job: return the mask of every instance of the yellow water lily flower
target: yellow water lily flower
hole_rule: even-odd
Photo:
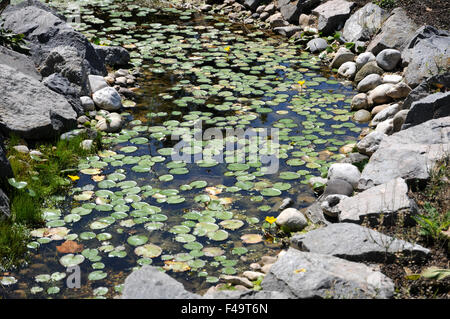
[[[301,86],[303,86],[305,84],[305,80],[301,80],[297,82],[299,83],[298,84]]]
[[[228,46],[223,49],[227,52],[231,51],[230,50],[230,47]]]
[[[276,218],[272,216],[266,216],[265,221],[266,221],[270,224],[273,224],[276,220],[278,218]]]
[[[68,175],[69,178],[73,181],[79,180],[81,178],[78,176]]]

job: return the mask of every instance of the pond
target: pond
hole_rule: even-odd
[[[330,164],[343,157],[338,151],[341,146],[355,141],[364,125],[353,122],[350,101],[354,93],[350,84],[342,83],[330,75],[317,57],[301,51],[299,47],[283,38],[245,25],[234,25],[219,17],[205,16],[193,11],[170,8],[152,9],[117,1],[81,2],[82,23],[74,26],[94,41],[109,45],[123,45],[131,51],[132,63],[142,71],[137,80],[141,87],[136,105],[128,101],[122,114],[127,123],[120,133],[109,133],[102,138],[106,149],[79,162],[79,179],[70,193],[62,199],[58,208],[45,209],[46,228],[33,231],[34,240],[29,244],[31,255],[29,266],[11,273],[15,280],[3,281],[2,293],[4,297],[51,298],[111,298],[120,294],[125,278],[137,267],[148,264],[163,268],[167,273],[183,283],[188,290],[202,292],[218,282],[220,274],[239,274],[264,255],[276,255],[282,244],[264,236],[263,226],[267,226],[266,217],[279,215],[272,207],[287,197],[293,198],[295,208],[305,208],[315,197],[307,183],[309,178],[326,173]],[[79,266],[82,286],[77,289],[67,288],[67,279],[73,274],[66,267]],[[246,135],[225,135],[233,129],[237,132],[240,128]],[[175,151],[184,152],[181,159],[173,155]],[[217,135],[224,136],[226,148]],[[179,143],[183,135],[185,144]]]

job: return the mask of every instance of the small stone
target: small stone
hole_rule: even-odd
[[[337,178],[335,178],[327,182],[327,184],[323,195],[325,197],[328,195],[338,194],[342,195],[351,196],[353,193],[353,186],[345,180]]]
[[[104,77],[96,75],[89,75],[88,78],[88,83],[92,94],[104,88],[108,87],[108,85],[104,78]]]
[[[393,70],[401,59],[401,53],[399,50],[393,49],[384,49],[377,55],[376,60],[378,65],[386,71],[390,71]]]
[[[222,275],[221,274],[220,279],[228,283],[235,285],[240,285],[245,287],[246,288],[253,288],[253,283],[249,281],[249,279],[243,277],[227,275]]]
[[[249,265],[250,269],[255,270],[259,270],[261,269],[261,265],[258,263],[252,263]]]
[[[264,277],[265,275],[264,273],[252,271],[245,271],[244,273],[243,271],[243,276],[252,281],[256,281],[257,280],[261,277]]]
[[[261,259],[260,263],[263,265],[270,264],[272,264],[276,262],[277,258],[278,257],[270,256],[262,256]]]
[[[408,114],[409,110],[402,110],[395,114],[395,115],[393,119],[393,132],[397,132],[401,130],[402,126],[404,123]]]
[[[83,115],[77,118],[77,122],[82,125],[90,120],[89,117],[85,116],[87,115]]]
[[[376,61],[376,58],[374,54],[370,52],[364,52],[357,56],[357,57],[355,60],[358,70],[360,70],[363,66],[369,62]]]
[[[84,111],[94,111],[95,109],[95,105],[93,100],[88,96],[83,96],[79,98]]]
[[[354,189],[357,185],[361,174],[356,166],[352,165],[353,164],[341,163],[335,163],[330,166],[330,167],[328,171],[328,180],[330,181],[334,179],[341,179],[346,181],[351,184]]]
[[[117,77],[115,81],[116,84],[121,85],[126,85],[127,81],[127,78],[123,76],[119,77]]]
[[[338,70],[338,74],[345,78],[350,80],[354,78],[355,75],[357,70],[356,63],[354,62],[348,61],[350,62],[346,62],[341,65]]]
[[[366,94],[364,93],[360,93],[356,95],[355,95],[352,100],[351,103],[351,109],[354,110],[366,109],[368,106],[368,99]]]
[[[93,140],[87,139],[89,140],[83,140],[80,144],[80,145],[83,150],[87,150],[88,151],[92,149],[93,145]]]
[[[363,79],[359,82],[357,86],[357,90],[360,92],[366,92],[371,90],[375,88],[379,85],[382,84],[382,80],[380,75],[376,74],[369,74]]]
[[[371,117],[371,113],[368,111],[364,109],[361,109],[356,112],[355,112],[353,116],[353,120],[359,123],[364,123],[370,121]]]
[[[337,52],[335,56],[330,65],[330,67],[331,69],[338,68],[344,63],[346,62],[353,61],[353,60],[355,56],[351,51],[343,47],[341,47]]]
[[[407,97],[409,93],[410,93],[412,89],[405,83],[404,82],[400,82],[396,84],[389,90],[388,90],[386,94],[390,97],[394,99],[399,99]]]
[[[96,92],[95,92],[93,96],[93,100],[96,105],[101,109],[107,110],[110,111],[114,111],[119,110],[122,106],[121,98],[119,94],[114,88],[110,87],[106,87]]]
[[[384,134],[389,135],[393,133],[393,119],[388,119],[384,121],[380,123],[379,123],[375,129],[377,132],[384,133]]]
[[[376,106],[372,109],[371,113],[373,117],[374,116],[378,114],[380,112],[389,106],[391,104],[384,104]]]
[[[269,273],[270,269],[271,268],[273,264],[267,264],[265,265],[261,268],[261,271],[266,274]]]
[[[114,76],[111,76],[109,75],[105,77],[104,78],[107,84],[111,86],[112,85],[114,85],[115,81],[115,80]]]
[[[129,74],[128,70],[124,69],[121,69],[117,70],[114,74],[115,77],[127,76]]]
[[[355,77],[354,81],[358,83],[370,74],[376,74],[381,75],[384,73],[383,69],[378,66],[375,60],[367,63],[359,70],[355,76]]]
[[[322,38],[317,38],[310,40],[307,44],[307,49],[309,49],[311,53],[315,53],[320,52],[324,50],[328,47],[328,44],[326,40]]]
[[[287,208],[280,213],[276,220],[276,224],[284,231],[289,233],[290,232],[300,231],[305,228],[308,224],[307,220],[301,212],[294,208]]]
[[[387,83],[396,84],[402,81],[403,77],[401,75],[393,74],[384,74],[382,77],[382,83]]]

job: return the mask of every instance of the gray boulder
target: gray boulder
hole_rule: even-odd
[[[130,55],[128,51],[124,48],[119,46],[102,46],[93,44],[93,46],[97,54],[104,64],[108,65],[112,67],[118,67],[125,66],[129,63],[130,59]]]
[[[362,172],[358,187],[360,189],[365,189],[388,182],[398,177],[408,180],[417,179],[428,179],[430,170],[435,164],[439,160],[445,157],[450,151],[449,139],[450,133],[450,117],[443,117],[445,118],[433,119],[393,134],[387,137],[382,140],[378,149],[372,156]]]
[[[369,62],[375,61],[376,59],[375,55],[372,54],[374,53],[369,52],[365,52],[360,54],[359,54],[355,60],[356,66],[357,64],[357,69],[360,70],[363,66]]]
[[[282,229],[287,232],[293,232],[300,231],[305,228],[308,224],[307,220],[301,212],[294,208],[287,208],[281,212],[278,216],[276,220],[276,224]]]
[[[194,294],[186,290],[181,283],[172,278],[168,275],[162,272],[156,267],[145,265],[141,269],[133,271],[125,280],[121,299],[200,299],[201,295]]]
[[[38,80],[41,80],[41,75],[37,71],[33,61],[29,57],[25,55],[11,50],[0,45],[0,64],[4,64],[9,66],[21,72]]]
[[[387,135],[384,134],[376,131],[373,131],[366,136],[358,142],[356,146],[359,152],[366,155],[371,156],[378,148],[381,142]]]
[[[336,178],[335,178],[327,182],[327,184],[323,195],[324,198],[329,195],[338,194],[342,195],[351,196],[353,193],[353,186],[348,182],[342,179]]]
[[[307,44],[307,48],[311,53],[315,53],[320,52],[324,50],[328,47],[328,44],[326,40],[322,38],[317,38],[310,40]]]
[[[376,56],[376,60],[378,65],[379,66],[386,71],[390,71],[394,69],[397,65],[401,59],[401,52],[395,49],[384,49]]]
[[[426,78],[437,74],[444,70],[448,70],[448,62],[450,58],[450,33],[442,30],[438,30],[431,26],[422,26],[414,35],[405,49],[402,53],[402,58],[407,66],[405,72],[404,71],[405,82],[412,87],[416,87],[420,82]]]
[[[76,126],[76,121],[77,115],[70,104],[60,95],[49,89],[43,84],[34,78],[24,74],[6,65],[1,65],[0,72],[0,90],[2,93],[0,96],[0,126],[3,132],[14,133],[26,139],[46,139],[58,136],[63,132],[71,129]]]
[[[342,47],[337,51],[335,56],[330,64],[330,68],[339,68],[342,64],[346,62],[353,61],[354,57],[355,57],[354,53],[353,53],[349,50],[346,48]]]
[[[380,75],[378,74],[373,73],[368,75],[364,78],[358,83],[357,88],[358,92],[366,92],[371,90],[382,84],[382,79]]]
[[[444,93],[440,92],[432,94],[417,101],[413,103],[410,109],[403,125],[401,129],[406,129],[413,126],[427,121],[431,119],[446,117],[450,116],[450,90]]]
[[[350,16],[351,11],[355,4],[355,3],[342,0],[332,0],[324,3],[312,10],[312,13],[318,17],[318,30],[325,35],[333,34],[336,30],[339,30],[343,27],[345,22]]]
[[[352,262],[332,256],[307,252],[302,252],[293,248],[289,248],[287,252],[277,260],[263,280],[261,284],[263,290],[278,291],[294,299],[315,298],[391,298],[394,292],[394,283],[388,278],[382,274],[363,264]]]
[[[352,223],[335,223],[325,227],[313,230],[305,234],[294,235],[291,239],[292,246],[303,251],[333,256],[352,261],[377,262],[394,261],[397,253],[412,254],[416,257],[425,257],[429,254],[429,250],[419,245],[414,244],[388,236],[368,228]]]
[[[422,81],[418,86],[413,89],[405,99],[403,103],[403,109],[409,109],[413,102],[420,100],[423,98],[440,90],[443,91],[450,89],[450,71],[445,73],[436,75],[428,78]]]
[[[376,55],[383,50],[389,48],[401,51],[408,45],[408,43],[413,36],[418,27],[408,16],[406,12],[401,8],[395,8],[392,12],[390,17],[384,22],[380,31],[372,40],[367,47],[367,51],[369,51]]]
[[[93,100],[95,104],[96,104],[98,108],[109,111],[114,111],[119,110],[122,106],[121,98],[118,92],[113,88],[108,86],[101,89],[97,91],[93,94]]]
[[[359,40],[366,41],[371,39],[373,35],[375,35],[389,15],[386,11],[375,4],[369,3],[363,7],[356,11],[345,23],[342,34],[345,39],[349,42],[355,42]]]
[[[103,76],[93,75],[89,75],[88,78],[88,82],[90,90],[91,93],[93,94],[98,91],[109,86]]]
[[[282,35],[288,37],[288,38],[292,36],[297,32],[301,31],[302,29],[301,27],[297,26],[283,26],[281,27],[275,27],[273,30],[274,32]]]
[[[320,2],[320,0],[301,0],[297,1],[278,1],[278,7],[284,19],[294,24],[299,24],[299,18],[301,13],[309,13],[311,9],[318,5]]]
[[[338,205],[340,222],[362,223],[364,218],[369,218],[369,221],[377,224],[379,218],[383,215],[385,225],[393,222],[399,213],[404,213],[408,216],[417,213],[417,207],[414,201],[408,197],[408,187],[404,179],[398,177],[393,179],[386,183],[368,189],[352,197],[341,200]]]
[[[69,82],[67,78],[58,73],[54,73],[43,79],[42,83],[51,90],[55,92],[64,96],[69,103],[77,114],[80,115],[84,113],[84,110],[79,98],[80,91],[80,87],[77,86]]]
[[[330,167],[328,171],[328,180],[330,181],[334,179],[338,179],[347,181],[350,184],[355,188],[357,185],[360,177],[360,173],[357,167],[351,164],[343,163],[335,163],[330,166]]]

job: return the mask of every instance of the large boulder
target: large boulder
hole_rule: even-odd
[[[398,132],[384,138],[381,142],[377,150],[372,156],[362,172],[358,187],[360,189],[365,189],[388,182],[398,177],[408,180],[415,179],[428,179],[430,170],[436,162],[449,154],[450,150],[449,135],[450,137],[450,117],[443,117],[445,118],[434,119]]]
[[[437,74],[441,72],[441,70],[448,70],[450,57],[450,33],[442,30],[438,30],[431,26],[422,26],[414,35],[405,49],[402,53],[402,57],[405,65],[408,65],[404,73],[405,82],[412,87],[416,87],[420,82],[426,78]]]
[[[392,298],[394,291],[394,283],[388,278],[379,272],[363,264],[349,261],[332,256],[307,252],[302,252],[293,248],[289,248],[285,254],[278,258],[277,262],[271,266],[269,273],[265,277],[261,284],[263,290],[278,291],[294,299],[311,298]]]
[[[46,139],[58,136],[63,132],[75,128],[77,115],[65,98],[53,91],[49,89],[42,83],[34,78],[5,65],[0,65],[0,90],[2,93],[0,96],[0,128],[5,134],[14,133],[26,139]]]
[[[368,228],[352,223],[335,223],[328,226],[313,230],[305,234],[294,235],[291,239],[292,246],[303,251],[321,254],[330,255],[352,261],[378,262],[393,261],[398,253],[409,254],[419,257],[424,257],[429,254],[429,250],[419,245],[414,244],[388,236]]]
[[[96,45],[94,44],[93,46],[97,54],[104,64],[108,65],[112,67],[119,67],[124,66],[128,64],[130,60],[130,55],[128,51],[124,48],[119,46],[108,46]]]
[[[381,27],[383,23],[389,15],[387,11],[381,8],[377,5],[372,3],[368,3],[363,7],[356,11],[345,23],[344,28],[342,34],[345,39],[349,42],[355,42],[359,40],[364,41],[370,40],[372,36],[376,34]]]
[[[404,179],[400,178],[394,178],[388,182],[368,189],[354,196],[341,200],[338,205],[339,213],[339,222],[362,223],[366,217],[375,224],[379,222],[379,218],[383,216],[385,224],[389,224],[396,220],[398,214],[403,213],[407,216],[414,215],[417,211],[417,207],[414,201],[408,197],[408,187]]]
[[[38,80],[41,80],[41,75],[37,71],[33,61],[29,57],[25,55],[11,50],[0,45],[0,64],[7,65],[21,72]]]
[[[376,55],[383,50],[389,48],[401,51],[405,48],[410,40],[413,36],[418,27],[408,16],[404,9],[400,8],[395,8],[392,12],[391,16],[384,22],[380,31],[372,40],[367,47],[367,51],[369,51]]]
[[[58,73],[54,73],[43,79],[42,83],[51,90],[65,97],[77,114],[79,116],[83,114],[85,110],[82,105],[79,96],[80,92],[79,87],[69,82],[67,78]]]
[[[324,3],[312,10],[312,13],[318,17],[318,30],[325,35],[329,35],[342,28],[345,22],[349,17],[352,9],[355,5],[355,3],[342,0],[332,0]]]
[[[428,78],[424,80],[416,87],[412,90],[406,98],[403,103],[403,109],[409,109],[414,102],[422,99],[423,98],[440,90],[444,92],[450,89],[450,71],[445,73],[436,75]]]
[[[121,299],[200,299],[202,296],[187,291],[182,284],[166,274],[162,272],[156,267],[146,265],[140,269],[132,272],[125,280]]]
[[[355,188],[358,184],[358,182],[360,177],[360,173],[357,167],[351,164],[345,163],[335,163],[330,166],[330,167],[328,171],[328,180],[338,179],[346,181],[350,184]]]
[[[440,92],[432,94],[413,103],[412,104],[404,123],[401,129],[406,129],[413,126],[427,121],[433,119],[450,116],[450,90],[444,93]]]
[[[88,74],[106,75],[106,71],[103,60],[98,56],[96,51],[85,36],[80,33],[75,31],[69,24],[65,23],[64,18],[37,0],[28,0],[15,5],[8,6],[6,10],[1,15],[4,20],[4,27],[16,33],[21,33],[25,34],[25,38],[28,42],[30,49],[31,58],[38,67],[42,70],[41,75],[47,76],[55,72],[67,77],[70,82],[81,87],[82,93],[86,94],[87,85],[86,84]]]
[[[299,24],[299,18],[301,13],[308,13],[313,8],[319,4],[321,0],[300,0],[296,1],[278,1],[278,7],[285,20],[290,22],[294,24]]]

